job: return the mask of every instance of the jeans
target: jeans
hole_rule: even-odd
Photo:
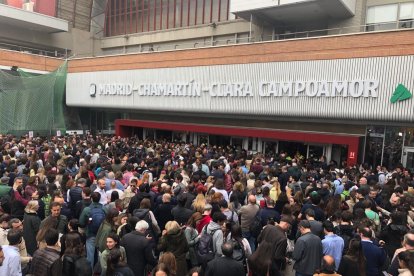
[[[247,241],[248,241],[251,248],[252,253],[254,252],[256,247],[255,248],[255,244],[256,240],[255,237],[252,236],[250,232],[242,232],[242,235],[244,239],[245,237]]]
[[[86,249],[87,259],[90,263],[92,267],[92,271],[94,267],[95,256],[96,250],[95,243],[96,237],[88,237],[86,241]]]

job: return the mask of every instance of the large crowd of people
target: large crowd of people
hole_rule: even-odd
[[[0,134],[0,275],[18,276],[23,275],[47,276],[51,275],[184,276],[188,275],[227,276],[321,275],[366,276],[393,275],[414,276],[414,174],[400,165],[394,168],[372,167],[368,164],[345,167],[323,157],[306,159],[300,154],[291,155],[287,152],[251,153],[238,147],[149,140],[141,140],[136,137],[82,136],[76,134],[59,137],[17,137]]]

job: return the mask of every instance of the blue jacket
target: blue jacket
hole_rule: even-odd
[[[366,276],[381,276],[382,274],[382,267],[383,265],[386,261],[386,253],[384,249],[376,245],[372,242],[370,241],[362,240],[361,242],[363,250],[366,260]]]

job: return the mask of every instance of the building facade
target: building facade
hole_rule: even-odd
[[[325,157],[341,164],[368,163],[372,165],[384,165],[391,168],[400,163],[410,168],[414,168],[414,104],[410,96],[414,88],[413,69],[414,41],[412,21],[414,17],[414,1],[356,0],[318,0],[308,1],[286,0],[152,0],[109,0],[88,2],[90,17],[89,31],[85,29],[76,7],[71,7],[76,19],[67,20],[68,30],[63,32],[72,39],[72,48],[66,49],[71,57],[66,90],[66,105],[73,110],[78,122],[72,129],[146,138],[224,145],[229,144],[255,152],[273,153],[284,151],[291,155],[298,153],[309,158]],[[27,56],[4,50],[0,54],[0,67],[15,66],[49,72],[56,62],[56,59],[45,58],[45,66],[28,62]],[[83,42],[77,38],[79,33],[86,34]],[[57,1],[58,7],[69,7],[62,1]]]

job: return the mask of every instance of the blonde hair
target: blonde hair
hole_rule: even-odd
[[[165,230],[168,232],[179,230],[180,228],[179,224],[175,221],[168,221],[165,226]]]
[[[235,184],[234,182],[233,191],[237,191],[244,192],[245,188],[243,184],[239,181],[238,180]]]
[[[276,179],[275,179],[270,182],[271,183],[273,187],[270,190],[269,196],[276,202],[282,192],[281,190],[279,181]]]
[[[204,194],[201,193],[197,195],[192,205],[195,211],[202,213],[203,213],[206,202],[206,200]]]
[[[39,205],[38,201],[34,200],[30,200],[24,210],[27,213],[36,213],[37,211],[37,209],[36,209]]]

